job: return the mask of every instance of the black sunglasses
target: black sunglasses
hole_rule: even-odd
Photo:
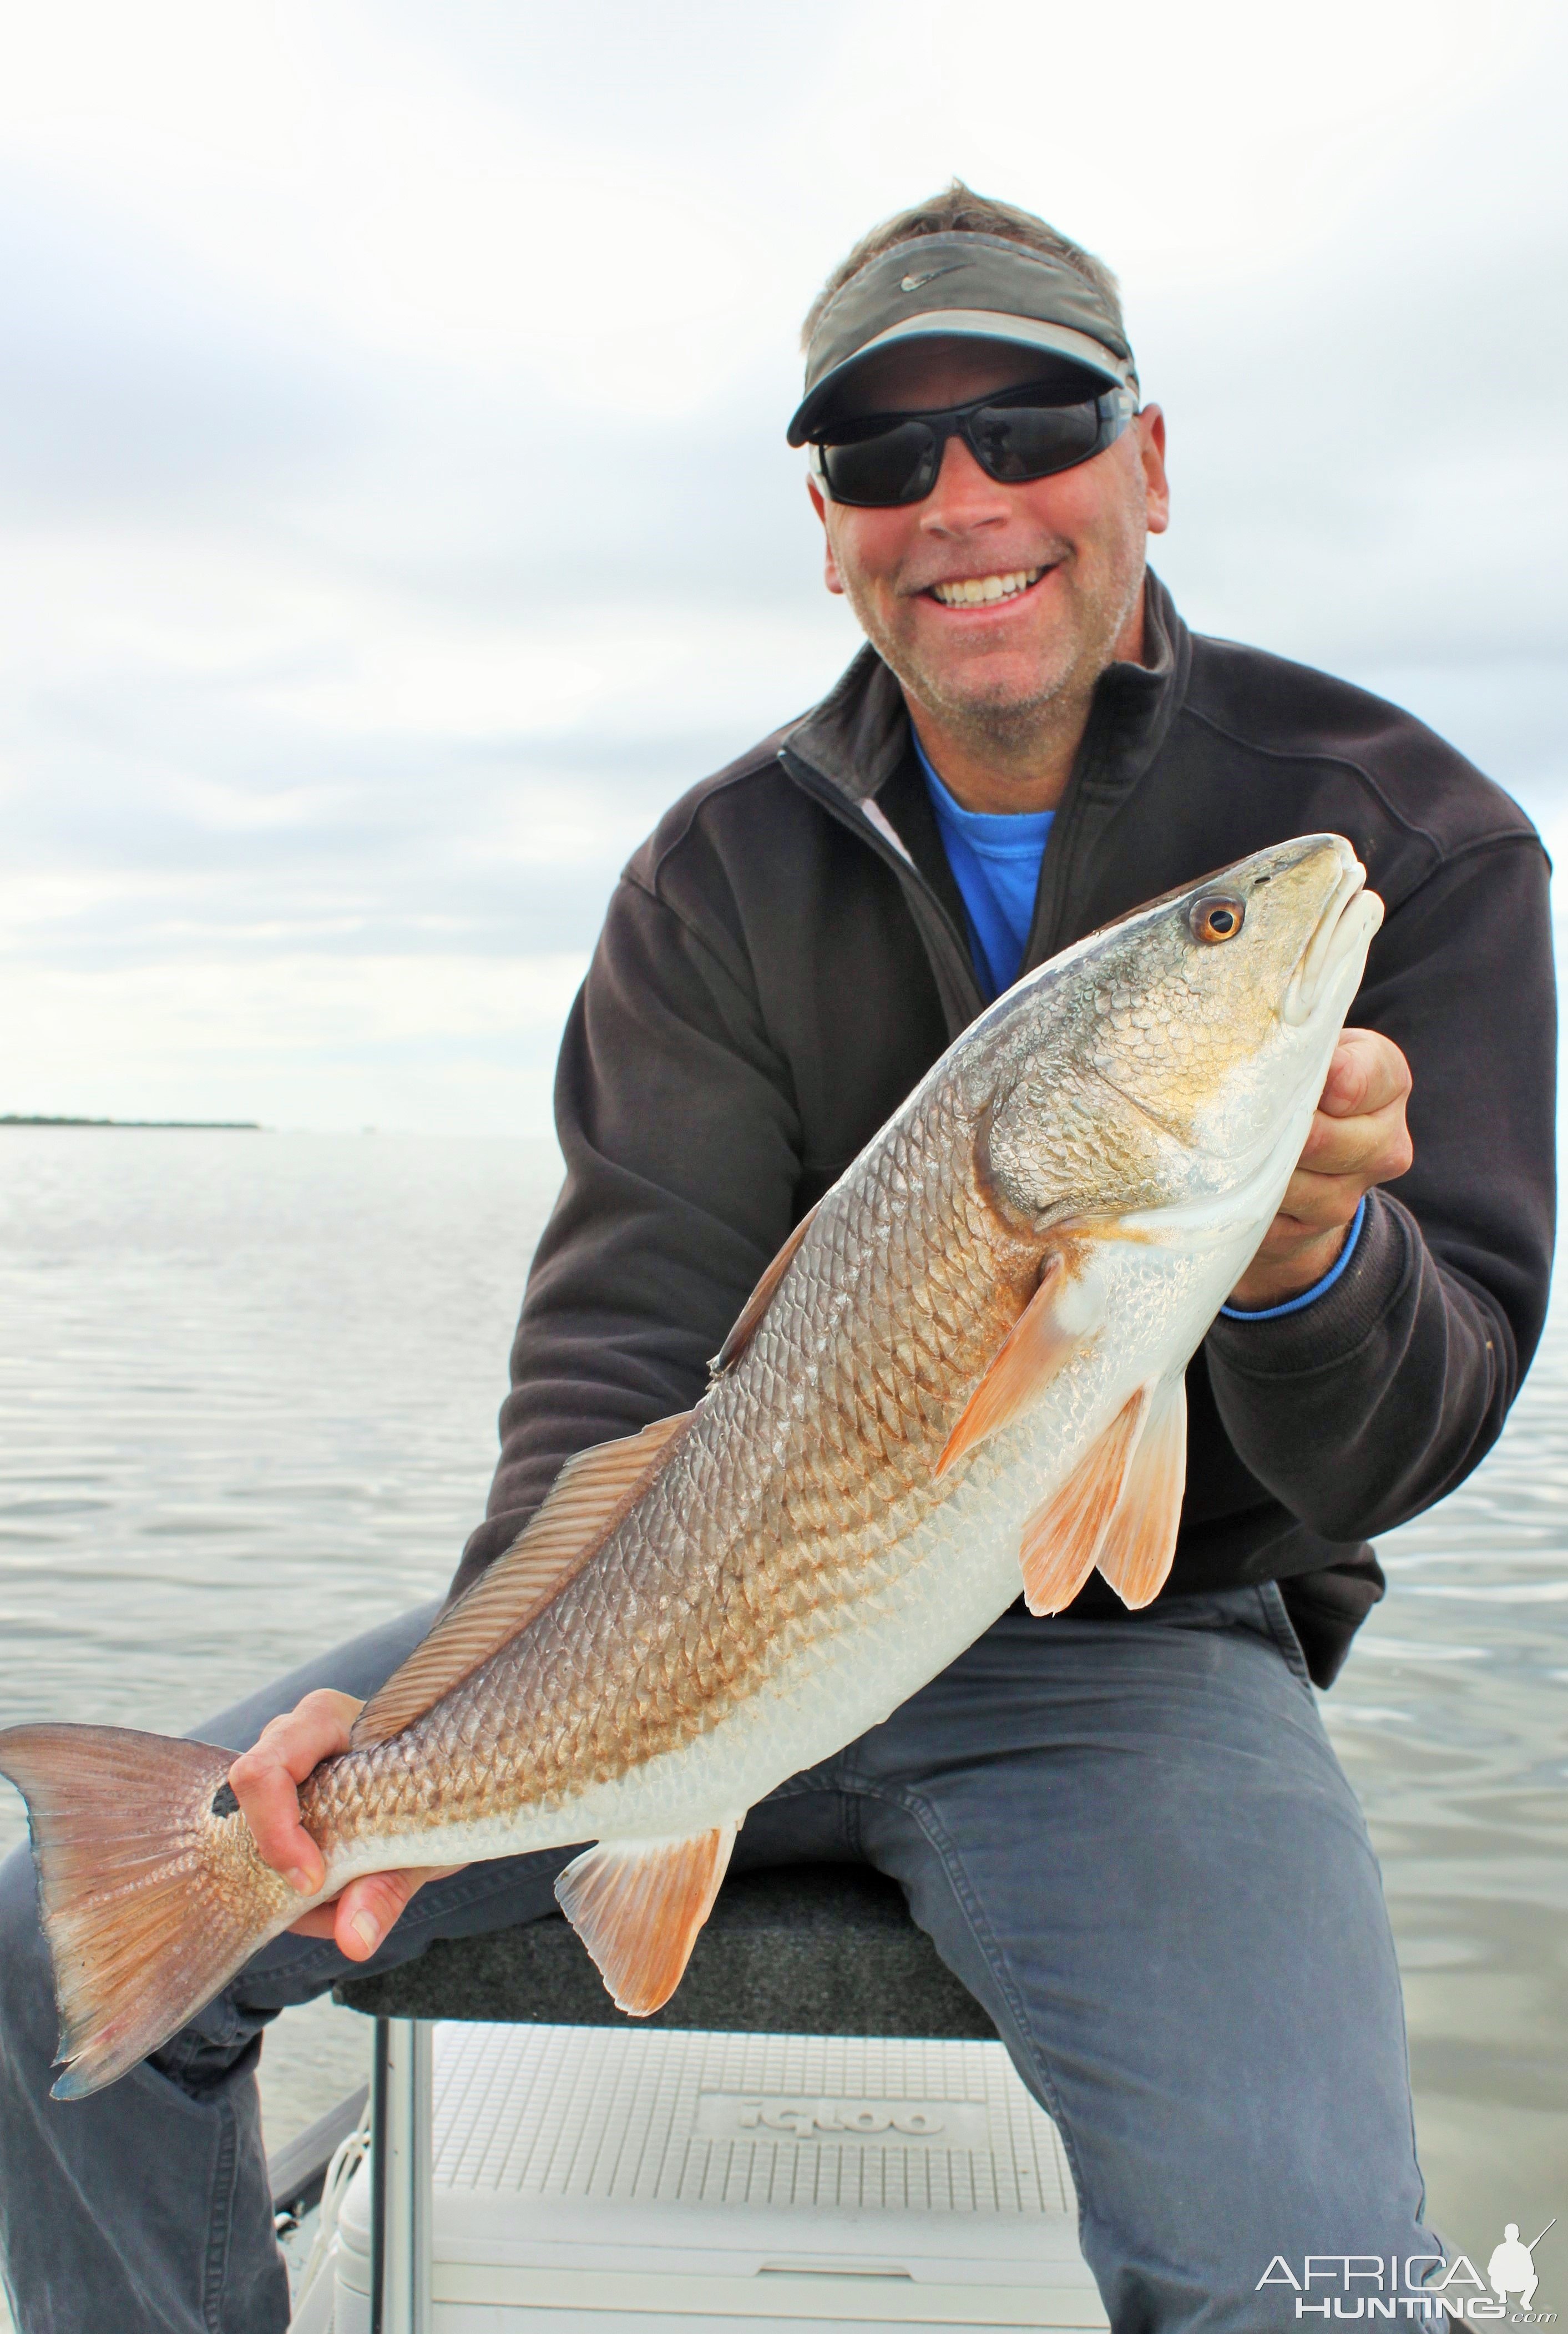
[[[923,499],[936,484],[948,439],[959,434],[986,475],[1002,483],[1031,481],[1079,465],[1117,440],[1137,410],[1131,392],[1121,387],[1079,402],[1063,403],[1036,383],[948,409],[909,414],[880,414],[836,427],[832,439],[813,444],[812,465],[835,503],[869,507],[892,506]]]

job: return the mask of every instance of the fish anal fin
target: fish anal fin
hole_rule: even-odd
[[[737,1819],[687,1837],[600,1844],[568,1864],[555,1883],[555,1893],[563,1911],[601,1972],[618,2009],[633,2017],[649,2016],[669,2000],[680,1982],[695,1942],[717,1896],[739,1826]]]
[[[588,1562],[609,1533],[660,1469],[695,1413],[687,1411],[653,1423],[639,1434],[589,1448],[564,1463],[549,1494],[512,1547],[442,1615],[415,1651],[360,1712],[349,1738],[352,1750],[376,1746],[409,1727],[533,1621]]]
[[[1063,1320],[1063,1299],[1073,1280],[1061,1252],[1048,1256],[1035,1293],[1007,1334],[954,1427],[934,1469],[938,1478],[988,1438],[1024,1412],[1085,1340],[1082,1327]]]
[[[1066,1480],[1025,1520],[1019,1550],[1027,1610],[1039,1617],[1058,1613],[1073,1602],[1093,1568],[1120,1500],[1144,1421],[1147,1390],[1140,1387],[1086,1452]]]
[[[1130,1461],[1119,1500],[1097,1560],[1101,1574],[1130,1609],[1141,1609],[1158,1595],[1170,1571],[1180,1519],[1187,1459],[1187,1401],[1184,1377],[1150,1391],[1150,1413]]]
[[[713,1376],[723,1374],[739,1360],[754,1338],[789,1267],[804,1239],[816,1212],[820,1201],[799,1220],[761,1277],[710,1365]]]

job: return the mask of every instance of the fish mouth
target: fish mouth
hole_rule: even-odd
[[[1322,1003],[1338,989],[1338,975],[1352,959],[1360,957],[1384,919],[1382,899],[1366,889],[1366,869],[1352,854],[1348,861],[1291,978],[1280,1010],[1285,1024],[1299,1027],[1310,1020]]]

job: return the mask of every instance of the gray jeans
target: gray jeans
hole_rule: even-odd
[[[1118,2334],[1293,2324],[1289,2288],[1255,2289],[1276,2255],[1440,2253],[1422,2222],[1400,1987],[1380,1879],[1359,1808],[1327,1741],[1277,1590],[1178,1599],[1116,1623],[1007,1615],[890,1721],[755,1808],[738,1838],[736,1867],[827,1859],[868,1862],[899,1881],[917,1921],[993,2019],[1022,2078],[1060,2129],[1079,2191],[1082,2243]],[[286,2281],[274,2238],[254,2076],[265,2027],[281,2009],[320,1994],[347,1967],[330,1942],[279,1939],[155,2059],[84,2103],[48,2099],[57,2027],[25,1853],[0,1870],[0,2257],[24,2334],[278,2334],[288,2318]],[[473,1866],[421,1892],[374,1960],[388,1967],[445,1938],[538,1918],[570,1849]],[[196,1731],[237,1750],[313,1685],[370,1693],[424,1632],[428,1608],[353,1640]]]

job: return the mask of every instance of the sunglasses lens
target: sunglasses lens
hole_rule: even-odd
[[[967,434],[986,470],[998,481],[1023,481],[1044,477],[1084,460],[1094,451],[1101,428],[1099,410],[1094,401],[1070,405],[1000,405],[982,407],[970,419]]]
[[[937,476],[936,433],[924,420],[913,420],[846,443],[820,447],[821,463],[830,491],[837,501],[863,506],[892,506],[919,499],[929,492]]]
[[[935,487],[948,433],[959,428],[984,468],[998,482],[1031,481],[1074,466],[1091,457],[1118,431],[1103,434],[1101,404],[1093,400],[1072,403],[1032,402],[1022,392],[1005,400],[956,409],[948,413],[862,423],[857,434],[818,448],[829,493],[842,503],[865,506],[890,506],[922,499]]]

